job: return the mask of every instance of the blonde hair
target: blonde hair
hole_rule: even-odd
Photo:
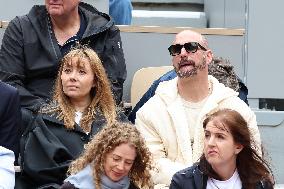
[[[150,171],[152,169],[151,162],[151,154],[146,145],[144,139],[139,132],[135,126],[129,123],[116,122],[110,125],[104,127],[85,147],[85,152],[76,160],[72,162],[67,173],[69,174],[75,174],[90,164],[92,168],[94,182],[96,188],[100,189],[100,184],[101,180],[100,177],[104,172],[103,166],[106,159],[106,155],[115,149],[119,145],[124,143],[128,143],[134,146],[136,150],[136,157],[133,164],[128,176],[133,183],[140,188],[152,188],[153,184],[151,180]]]
[[[64,65],[69,64],[73,57],[78,58],[77,65],[79,66],[83,66],[83,59],[87,59],[94,74],[95,86],[91,90],[91,102],[84,112],[81,120],[80,121],[80,127],[85,131],[89,132],[91,128],[91,124],[98,114],[103,114],[108,124],[112,123],[116,117],[116,107],[111,90],[110,84],[104,69],[100,60],[96,52],[89,48],[82,46],[73,49],[63,57],[58,73],[54,88],[54,93],[53,98],[51,103],[41,109],[41,113],[57,113],[57,118],[63,121],[66,128],[69,129],[74,129],[75,119],[75,110],[70,101],[68,96],[64,94],[60,75],[61,76]]]

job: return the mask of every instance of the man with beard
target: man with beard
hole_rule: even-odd
[[[255,143],[255,147],[261,156],[260,139],[260,134],[257,126],[255,114],[251,110],[244,101],[238,98],[238,93],[232,89],[223,85],[215,78],[208,74],[208,66],[212,61],[213,53],[209,48],[208,43],[204,36],[190,30],[186,30],[177,34],[173,43],[168,49],[172,57],[172,62],[178,77],[171,80],[160,83],[154,96],[149,100],[145,104],[137,113],[135,124],[144,136],[147,144],[153,155],[156,169],[153,173],[152,177],[156,188],[166,188],[170,185],[171,178],[175,172],[191,165],[198,160],[202,153],[204,136],[202,123],[206,116],[220,109],[228,108],[238,111],[247,121]],[[222,140],[222,135],[219,139]]]
[[[237,75],[234,70],[234,66],[230,63],[230,61],[221,57],[218,57],[214,56],[211,63],[208,66],[208,74],[211,75],[216,78],[219,82],[224,84],[224,85],[233,89],[239,93],[238,96],[239,98],[249,105],[248,102],[247,95],[248,97],[248,90],[246,86],[242,81]],[[136,115],[137,111],[152,97],[155,95],[155,92],[158,86],[161,82],[170,80],[178,76],[174,69],[172,69],[154,81],[149,88],[143,95],[133,108],[129,114],[128,116],[128,120],[132,122],[133,124],[135,123]]]

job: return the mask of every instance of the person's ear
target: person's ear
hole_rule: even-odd
[[[243,145],[241,144],[236,144],[235,153],[236,154],[240,153],[242,151],[243,147]]]
[[[207,65],[212,62],[213,58],[213,54],[211,50],[210,49],[206,51],[206,56],[205,54],[206,58],[206,63]]]

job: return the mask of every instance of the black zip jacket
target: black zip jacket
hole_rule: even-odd
[[[104,117],[100,117],[93,122],[91,132],[87,135],[76,123],[74,129],[68,130],[64,127],[64,123],[60,121],[54,116],[43,115],[39,114],[30,125],[24,133],[21,139],[20,149],[21,151],[21,175],[16,178],[16,188],[36,188],[45,185],[57,184],[60,185],[66,177],[66,173],[71,161],[75,160],[82,153],[85,144],[89,142],[90,138],[100,130],[105,123]]]
[[[22,107],[32,110],[37,110],[40,105],[50,100],[52,90],[59,66],[59,61],[62,57],[57,41],[53,32],[48,25],[48,14],[45,6],[35,5],[27,15],[14,18],[9,24],[5,32],[2,43],[0,54],[0,80],[10,84],[15,87],[18,88]],[[86,29],[80,42],[82,44],[87,44],[98,53],[112,85],[112,89],[117,103],[121,101],[123,93],[123,84],[126,78],[126,68],[119,30],[114,24],[113,20],[106,14],[99,12],[93,7],[85,3],[80,3],[79,6],[80,11],[86,19],[87,25]]]
[[[208,176],[204,175],[200,170],[198,166],[198,164],[194,164],[194,165],[188,168],[182,170],[174,174],[170,185],[170,189],[206,189],[207,185]],[[268,186],[269,185],[262,181],[258,183],[255,189],[272,189],[272,188]]]
[[[84,151],[84,145],[88,143],[91,139],[106,123],[105,117],[100,113],[98,113],[97,117],[92,123],[90,133],[86,134],[81,128],[80,126],[75,123],[74,129],[66,129],[63,122],[57,119],[57,115],[42,114],[38,114],[26,129],[21,138],[20,144],[21,166],[22,171],[19,176],[16,177],[16,189],[29,189],[41,187],[41,189],[46,188],[50,188],[61,185],[66,177],[66,173],[71,162],[77,158]],[[122,112],[118,112],[118,121],[124,121],[128,120]]]

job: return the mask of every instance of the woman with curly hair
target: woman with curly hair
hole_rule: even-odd
[[[208,116],[203,122],[204,134],[204,151],[198,163],[190,167],[178,172],[173,176],[170,189],[184,189],[188,188],[195,189],[273,189],[274,181],[271,169],[267,161],[266,161],[257,154],[255,145],[252,141],[252,137],[249,131],[247,123],[241,115],[236,111],[228,109],[222,109]]]
[[[106,124],[111,124],[116,121],[117,117],[115,102],[113,98],[109,82],[103,66],[98,56],[92,49],[82,46],[78,46],[65,55],[62,59],[54,89],[54,94],[52,102],[42,107],[39,113],[33,122],[26,131],[22,139],[24,145],[21,145],[21,149],[23,176],[25,177],[24,182],[31,184],[26,188],[38,187],[43,185],[52,183],[61,185],[66,177],[66,173],[70,163],[80,155],[84,148],[84,145],[89,141],[91,136],[95,134]]]
[[[118,122],[105,127],[86,145],[85,151],[78,159],[71,163],[68,172],[70,175],[65,181],[65,182],[61,187],[61,189],[110,189],[125,189],[148,188],[152,188],[153,185],[150,178],[151,162],[151,155],[145,144],[144,140],[137,129],[132,124]]]

